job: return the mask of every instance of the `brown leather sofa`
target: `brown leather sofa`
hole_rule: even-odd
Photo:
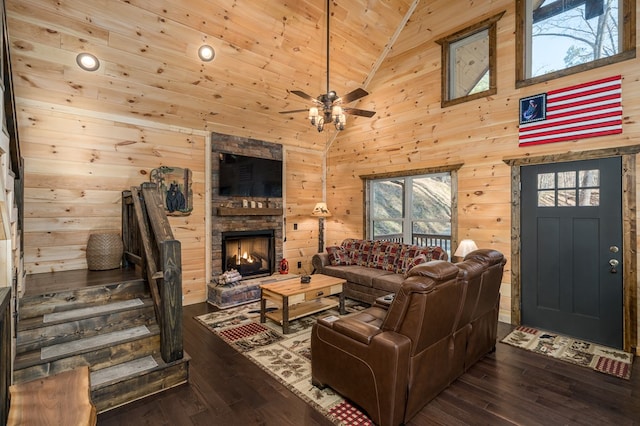
[[[333,321],[331,317],[320,318],[313,327],[311,345],[312,369],[312,383],[319,387],[329,386],[364,410],[377,425],[395,425],[406,423],[425,405],[478,360],[495,348],[499,302],[499,291],[505,260],[502,254],[494,250],[480,249],[469,254],[458,264],[437,260],[416,266],[411,270],[390,304],[377,303],[361,312]]]

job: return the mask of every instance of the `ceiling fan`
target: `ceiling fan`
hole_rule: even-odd
[[[314,103],[314,106],[307,109],[302,109],[286,111],[280,111],[281,114],[304,112],[308,111],[311,124],[317,128],[318,132],[322,132],[326,123],[334,123],[337,130],[344,130],[346,119],[345,114],[369,117],[375,116],[375,112],[366,110],[341,106],[341,105],[355,101],[367,95],[367,91],[361,88],[356,89],[341,97],[334,91],[330,90],[329,85],[329,40],[330,36],[329,25],[330,12],[329,7],[330,0],[327,0],[327,9],[326,62],[326,93],[322,94],[315,98],[299,90],[293,90],[289,92]]]

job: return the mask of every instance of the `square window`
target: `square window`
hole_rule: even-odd
[[[540,207],[555,207],[556,203],[555,196],[555,191],[538,191],[538,199],[537,206]]]
[[[555,188],[555,174],[553,173],[540,173],[542,174],[538,174],[538,184],[537,188],[540,189],[551,189]]]
[[[579,171],[579,187],[600,187],[600,177],[599,170],[595,169],[596,170],[585,170]]]
[[[435,41],[441,45],[442,57],[442,107],[449,106],[491,95],[496,93],[496,72],[497,22],[505,12],[501,13],[446,37]]]
[[[474,34],[454,42],[450,44],[449,61],[449,98],[454,99],[467,96],[488,89],[490,72],[489,63],[489,33],[487,28]]]
[[[558,188],[576,188],[576,174],[573,170],[568,172],[558,172]]]
[[[563,190],[558,190],[558,201],[557,203],[558,207],[571,207],[576,206],[576,189],[567,189]]]
[[[579,189],[579,206],[599,206],[599,188],[594,188],[592,189]]]

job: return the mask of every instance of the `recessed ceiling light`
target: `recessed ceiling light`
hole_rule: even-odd
[[[215,53],[214,48],[208,45],[203,45],[199,48],[198,53],[198,55],[201,60],[205,62],[208,62],[213,60],[215,56]]]
[[[76,60],[78,66],[84,70],[89,71],[95,71],[99,68],[100,64],[99,60],[96,56],[89,53],[84,52],[77,55]]]

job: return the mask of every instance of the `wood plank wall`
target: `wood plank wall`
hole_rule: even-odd
[[[511,251],[511,219],[510,168],[503,160],[509,157],[522,157],[591,150],[638,144],[640,128],[640,62],[637,58],[598,69],[520,89],[515,89],[515,2],[510,0],[485,2],[454,0],[434,0],[420,4],[372,82],[367,88],[372,94],[356,105],[360,108],[373,108],[378,112],[372,120],[357,119],[350,122],[347,129],[331,147],[328,157],[328,203],[335,214],[327,221],[327,244],[337,244],[346,236],[360,236],[364,234],[363,213],[363,184],[359,176],[464,163],[459,172],[458,239],[471,238],[481,247],[491,247],[509,255]],[[624,124],[624,134],[568,142],[526,147],[518,147],[518,102],[520,98],[618,74],[623,76],[622,92]],[[497,95],[445,108],[440,107],[440,48],[434,40],[505,10],[505,14],[498,23],[497,46]],[[511,307],[511,262],[506,265],[503,281],[500,318],[509,322]]]
[[[164,165],[188,168],[192,170],[193,211],[190,216],[169,218],[175,237],[182,242],[183,288],[185,299],[194,302],[204,298],[204,248],[205,180],[203,156],[206,135],[202,134],[179,132],[154,126],[124,122],[116,116],[111,119],[57,109],[52,111],[23,103],[19,106],[25,170],[25,266],[29,274],[35,273],[86,268],[86,244],[91,233],[121,230],[121,190],[149,181],[150,170]]]
[[[309,215],[320,193],[322,154],[326,138],[312,129],[309,137],[303,138],[298,130],[311,128],[304,117],[280,116],[277,121],[259,112],[269,109],[259,105],[256,115],[244,114],[255,102],[236,88],[246,84],[264,91],[267,84],[276,84],[283,99],[292,75],[300,73],[293,68],[295,61],[285,68],[268,70],[256,52],[269,56],[270,46],[256,46],[259,50],[239,58],[237,47],[254,36],[243,35],[240,27],[227,27],[221,41],[209,40],[218,50],[216,61],[207,65],[194,58],[198,46],[207,36],[187,13],[181,13],[180,1],[172,2],[171,8],[145,2],[112,2],[105,8],[103,2],[75,1],[55,5],[43,0],[7,0],[7,4],[19,126],[25,161],[25,269],[28,274],[86,268],[85,251],[90,233],[120,229],[120,191],[149,180],[150,170],[164,165],[192,169],[193,175],[194,210],[190,216],[169,218],[175,237],[182,242],[184,304],[206,301],[207,265],[207,139],[210,131],[271,141],[289,147],[285,154],[288,232],[286,257],[290,259],[293,272],[310,269],[310,257],[317,248],[317,221]],[[96,73],[82,72],[75,64],[75,53],[87,49],[98,53],[103,63]],[[222,7],[196,11],[204,17],[211,12],[223,21]],[[321,8],[313,8],[309,17],[312,23],[323,17]],[[237,72],[251,65],[260,75]],[[281,110],[290,103],[282,99]],[[305,106],[299,99],[294,107]],[[227,102],[220,101],[222,91]],[[218,30],[219,26],[206,26]]]
[[[317,134],[303,119],[278,116],[277,110],[305,107],[282,96],[287,89],[300,88],[314,94],[323,81],[321,65],[302,61],[323,49],[318,43],[321,14],[317,2],[307,1],[295,11],[286,9],[288,25],[296,19],[288,14],[297,12],[305,30],[284,36],[274,30],[280,21],[272,16],[259,25],[256,17],[271,12],[248,7],[245,23],[239,8],[224,15],[218,2],[197,2],[204,9],[187,14],[180,0],[112,2],[109,7],[96,7],[97,2],[75,0],[57,4],[42,0],[7,0],[21,135],[25,144],[27,213],[25,227],[26,268],[31,272],[82,267],[82,248],[92,228],[117,225],[119,190],[147,179],[150,169],[163,165],[190,167],[194,172],[195,210],[189,218],[171,220],[177,237],[185,240],[183,258],[190,266],[183,280],[187,304],[205,299],[205,242],[206,131],[212,131],[279,143],[285,147],[286,191],[285,255],[295,268],[300,260],[305,266],[317,248],[317,220],[307,214],[322,195],[322,162],[328,134]],[[364,237],[363,184],[359,176],[464,163],[458,174],[458,238],[473,238],[479,246],[496,248],[509,257],[511,236],[510,168],[503,159],[580,151],[637,144],[640,127],[640,66],[638,58],[525,88],[515,89],[515,1],[434,0],[421,2],[366,88],[371,94],[350,106],[378,111],[374,118],[349,117],[346,130],[331,144],[327,160],[327,200],[333,216],[326,220],[326,245],[337,244],[345,237]],[[524,148],[518,147],[518,98],[618,74],[623,76],[624,134]],[[443,109],[440,104],[440,47],[435,40],[505,10],[497,25],[497,95]],[[386,20],[373,43],[358,34],[370,26],[353,27],[353,34],[342,29],[339,58],[358,57],[360,49],[372,65],[384,45],[383,31],[389,38],[394,27],[390,17],[399,22],[408,8],[407,1],[394,1],[375,19]],[[106,56],[104,69],[93,75],[74,69],[75,50],[90,46]],[[202,39],[214,43],[222,55],[206,66],[184,59],[194,53]],[[509,321],[511,270],[508,262],[502,287],[501,319]],[[369,78],[362,75],[365,63],[354,61],[360,75],[341,82],[350,91]],[[206,34],[198,19],[221,23],[212,34]],[[339,76],[348,74],[349,60],[340,60],[334,68]],[[357,10],[339,9],[336,13],[350,21]],[[132,13],[115,16],[116,4]],[[262,36],[274,31],[273,41]],[[237,89],[253,90],[251,97]],[[366,50],[371,43],[376,54]]]

